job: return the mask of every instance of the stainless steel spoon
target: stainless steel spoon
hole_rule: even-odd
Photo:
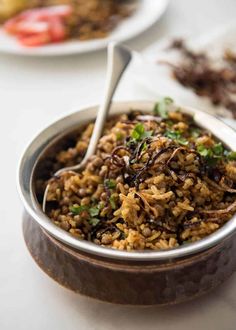
[[[132,52],[127,48],[117,43],[111,42],[108,47],[108,55],[107,74],[105,92],[104,98],[99,108],[93,131],[86,154],[81,163],[74,166],[63,168],[57,171],[53,176],[60,176],[62,173],[70,171],[77,172],[84,168],[89,158],[95,153],[97,146],[98,140],[100,139],[104,126],[110,107],[111,102],[119,82],[128,65],[132,58]],[[44,194],[43,202],[42,206],[43,212],[46,212],[47,197],[50,186],[50,182],[46,188]]]

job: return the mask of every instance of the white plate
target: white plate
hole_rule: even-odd
[[[87,41],[69,41],[58,44],[32,48],[23,47],[17,42],[15,38],[5,34],[1,28],[0,32],[0,52],[22,55],[50,56],[91,52],[96,50],[105,48],[111,40],[114,40],[123,42],[136,36],[150,27],[159,19],[166,9],[169,1],[167,0],[139,0],[139,4],[138,8],[132,16],[122,21],[114,31],[106,38]]]

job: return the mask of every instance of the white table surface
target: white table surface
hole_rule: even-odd
[[[31,258],[24,244],[21,229],[22,206],[17,194],[15,184],[16,167],[19,156],[25,145],[36,133],[51,121],[65,113],[77,109],[85,104],[98,102],[103,88],[105,64],[105,52],[101,51],[95,54],[50,59],[28,58],[0,55],[0,148],[2,152],[0,178],[1,187],[0,220],[0,329],[36,330],[40,329],[97,330],[129,329],[192,330],[198,329],[231,330],[236,328],[236,274],[218,289],[206,296],[189,303],[171,307],[159,308],[154,307],[148,308],[123,307],[94,301],[75,294],[59,286],[41,271]],[[219,25],[235,19],[236,9],[236,0],[172,0],[167,12],[159,23],[143,34],[128,43],[133,48],[141,51],[155,41],[169,34],[187,32],[194,33],[203,33]]]

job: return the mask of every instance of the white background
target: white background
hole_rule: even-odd
[[[139,308],[118,306],[94,301],[75,294],[59,286],[43,273],[30,257],[23,240],[21,229],[22,206],[17,194],[15,185],[16,167],[20,155],[25,145],[37,132],[54,119],[69,111],[75,110],[86,104],[98,102],[103,88],[105,67],[105,51],[92,54],[51,59],[28,58],[0,55],[0,154],[1,160],[0,183],[0,213],[0,329],[34,330],[38,329],[99,330],[128,329],[193,330],[198,329],[231,330],[235,329],[236,319],[236,274],[218,289],[204,297],[191,302],[177,306],[161,308]],[[169,34],[189,32],[195,34],[203,34],[217,26],[235,20],[236,12],[236,0],[172,0],[166,14],[154,27],[128,43],[133,48],[141,51],[152,43]]]

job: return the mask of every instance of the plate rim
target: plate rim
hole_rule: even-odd
[[[169,4],[169,0],[158,0],[158,2],[154,2],[151,0],[141,0],[144,6],[148,6],[151,2],[156,5],[158,3],[159,8],[158,12],[154,15],[151,20],[147,20],[147,22],[145,25],[135,29],[130,33],[126,35],[124,33],[120,35],[115,36],[111,33],[107,38],[84,41],[82,47],[79,43],[83,43],[79,40],[78,43],[75,41],[64,43],[60,43],[57,45],[53,45],[53,48],[48,48],[51,46],[46,46],[34,48],[19,47],[16,40],[16,48],[6,47],[0,45],[0,54],[6,54],[22,56],[39,57],[63,56],[67,55],[84,54],[99,51],[106,48],[109,42],[114,41],[120,42],[124,42],[132,39],[136,37],[153,26],[164,14]],[[1,27],[0,28],[0,38],[4,33]],[[64,47],[65,43],[67,45]]]

